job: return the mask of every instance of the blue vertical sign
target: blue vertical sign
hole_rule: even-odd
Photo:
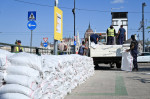
[[[36,19],[36,11],[28,11],[28,21],[35,21]]]
[[[48,46],[48,43],[44,42],[46,43],[43,43],[43,46],[46,47]]]
[[[36,25],[35,21],[29,21],[27,25],[27,26],[30,30],[34,30],[35,29],[37,25]]]

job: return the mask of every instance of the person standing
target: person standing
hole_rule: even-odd
[[[23,52],[23,47],[21,47],[21,40],[18,40],[15,42],[17,46],[15,47],[15,51],[16,53]]]
[[[67,46],[64,41],[60,41],[62,42],[59,44],[58,43],[58,48],[60,51],[59,55],[60,53],[60,55],[67,54],[63,51],[67,51]]]
[[[110,27],[110,28],[107,29],[107,45],[114,45],[114,37],[116,33],[115,29],[114,28],[112,24]]]
[[[137,57],[138,51],[138,44],[137,40],[136,40],[134,35],[131,35],[131,39],[132,39],[130,46],[130,49],[125,50],[128,52],[131,51],[131,55],[133,56],[133,63],[134,67],[132,71],[138,71]]]
[[[78,54],[80,55],[84,55],[84,53],[85,55],[84,50],[87,49],[89,48],[85,46],[85,42],[83,41],[82,40],[82,44],[79,49]]]
[[[118,44],[121,45],[122,45],[124,40],[126,36],[126,31],[123,27],[123,25],[121,25],[119,30],[118,33],[118,37],[117,35],[118,40]]]
[[[90,41],[95,43],[96,45],[99,39],[99,36],[96,34],[92,34],[90,37]]]

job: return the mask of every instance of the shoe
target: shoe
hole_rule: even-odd
[[[132,71],[137,72],[138,70],[138,68],[133,68]]]

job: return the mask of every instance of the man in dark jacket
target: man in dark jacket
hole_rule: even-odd
[[[127,52],[130,51],[131,51],[131,55],[133,56],[133,64],[134,66],[133,71],[138,71],[137,57],[138,51],[137,52],[138,47],[138,43],[137,40],[136,40],[134,35],[131,35],[131,39],[132,39],[130,46],[130,49],[126,50]]]
[[[92,34],[90,37],[90,41],[95,43],[96,45],[99,39],[99,36],[96,34]]]
[[[119,30],[118,33],[118,37],[117,35],[118,40],[118,44],[121,45],[122,45],[126,35],[126,31],[123,27],[123,25],[121,25]]]

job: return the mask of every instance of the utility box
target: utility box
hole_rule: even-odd
[[[128,12],[111,12],[112,18],[112,24],[116,31],[117,34],[118,32],[121,24],[122,26],[123,24],[123,27],[126,31],[126,35],[125,40],[129,39],[128,38]]]

